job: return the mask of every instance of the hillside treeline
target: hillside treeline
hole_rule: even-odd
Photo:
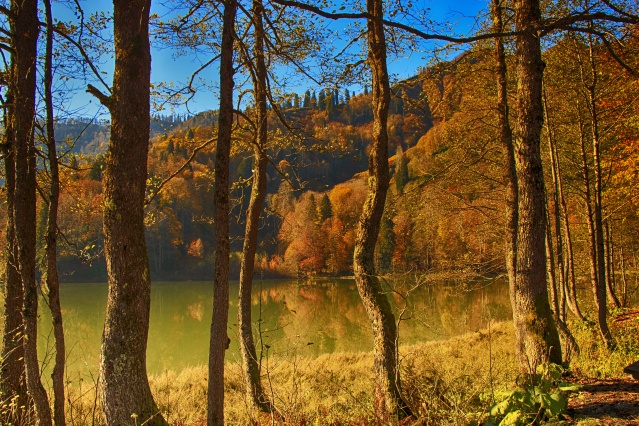
[[[497,140],[493,71],[487,47],[477,46],[452,61],[423,69],[419,75],[394,85],[389,120],[392,184],[377,249],[377,261],[383,272],[467,270],[484,274],[504,273],[504,220],[505,202],[504,153]],[[260,275],[293,277],[351,275],[356,224],[366,195],[366,169],[371,127],[371,95],[320,89],[302,95],[290,94],[282,102],[283,115],[296,130],[295,136],[286,135],[281,123],[272,116],[269,136],[277,148],[269,150],[267,209],[261,220],[256,267]],[[210,279],[214,253],[212,189],[216,114],[206,112],[179,124],[179,128],[159,134],[150,141],[148,196],[153,198],[146,208],[147,240],[152,276],[159,280]],[[543,53],[546,63],[544,97],[547,115],[543,135],[544,168],[548,192],[550,233],[556,247],[555,229],[571,228],[574,264],[580,282],[588,279],[588,192],[594,193],[592,145],[585,141],[591,125],[585,92],[587,83],[582,78],[589,47],[581,39],[563,37]],[[606,245],[612,273],[629,288],[635,279],[626,275],[635,269],[637,252],[637,195],[634,183],[637,176],[636,80],[627,77],[627,70],[609,56],[603,46],[597,46],[596,64],[600,82],[597,87],[602,168],[605,172],[602,199],[607,230]],[[104,159],[103,155],[75,155],[72,166],[63,170],[60,257],[62,279],[72,281],[105,280],[101,230],[102,210],[101,181]],[[231,275],[237,278],[253,159],[249,147],[249,135],[238,125],[231,166],[233,187]],[[552,179],[560,172],[561,188]],[[156,195],[157,186],[170,177]],[[584,173],[591,175],[589,183],[584,182]]]

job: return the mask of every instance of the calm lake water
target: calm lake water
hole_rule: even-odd
[[[324,353],[369,351],[373,348],[369,325],[353,280],[333,279],[304,283],[288,280],[258,280],[254,283],[253,314],[256,329],[260,323],[263,344],[269,346],[270,355],[296,351],[298,355],[313,357]],[[391,297],[397,310],[406,306],[400,328],[400,342],[407,344],[442,339],[486,327],[489,320],[496,321],[509,319],[511,315],[507,286],[503,281],[495,280],[452,285],[445,283],[425,285],[411,292],[406,304],[398,294]],[[152,284],[151,318],[147,356],[149,374],[159,374],[167,370],[179,371],[189,366],[206,364],[212,311],[212,282],[157,282]],[[107,293],[106,284],[62,284],[61,296],[68,355],[68,374],[70,378],[97,372]],[[230,348],[227,352],[227,362],[238,358],[237,330],[237,282],[232,282],[229,321]],[[46,362],[53,340],[48,312],[44,308],[39,327],[39,345],[40,359]],[[397,284],[397,289],[404,293],[411,283]]]

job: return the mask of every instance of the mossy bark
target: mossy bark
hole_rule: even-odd
[[[360,216],[354,252],[354,271],[357,287],[372,328],[374,347],[374,360],[376,384],[375,407],[379,420],[383,421],[391,416],[405,417],[412,414],[401,395],[399,370],[397,364],[397,332],[395,320],[390,304],[376,275],[374,261],[374,253],[389,184],[388,147],[388,138],[387,123],[390,100],[390,90],[386,59],[386,47],[383,22],[383,5],[381,0],[367,0],[367,12],[372,16],[367,23],[368,47],[368,60],[373,76],[372,92],[373,106],[373,120],[372,141],[369,157],[368,194]]]
[[[144,212],[150,120],[150,69],[151,61],[148,29],[150,0],[114,0],[115,66],[113,92],[108,102],[112,119],[111,138],[107,156],[104,184],[104,239],[108,278],[108,300],[101,352],[100,373],[99,381],[102,394],[102,405],[107,425],[145,424],[160,426],[167,425],[153,399],[147,377],[146,360],[150,307],[150,276],[144,229]]]
[[[515,5],[515,25],[520,34],[516,36],[517,78],[517,117],[514,132],[515,156],[518,190],[518,217],[515,278],[510,287],[519,362],[523,371],[534,372],[537,365],[544,362],[561,363],[561,346],[549,302],[546,275],[545,237],[546,233],[546,197],[540,149],[541,131],[543,122],[542,83],[544,66],[541,56],[540,39],[533,29],[540,24],[541,17],[539,0],[516,0]]]

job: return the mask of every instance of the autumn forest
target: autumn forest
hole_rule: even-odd
[[[475,16],[472,28],[461,30],[451,21],[432,17],[429,7],[401,1],[329,2],[211,0],[113,0],[97,12],[84,12],[82,1],[14,0],[0,2],[2,69],[0,79],[2,179],[1,242],[3,320],[0,383],[0,423],[13,425],[330,424],[530,424],[564,419],[572,386],[563,377],[620,377],[626,364],[638,361],[639,199],[639,12],[633,3],[611,0],[586,1],[492,0]],[[257,296],[254,280],[294,279],[300,288],[312,288],[323,280],[353,280],[373,343],[356,363],[344,353],[301,369],[298,358],[277,358],[271,366],[263,339],[262,295]],[[171,384],[148,374],[146,361],[152,281],[208,281],[213,290],[208,365],[195,375],[207,377],[200,388],[190,382],[175,407],[161,397]],[[458,286],[507,280],[512,317],[457,343],[405,348],[399,332],[412,293],[429,283],[454,279]],[[60,285],[107,282],[108,292],[99,359],[91,390],[83,393],[66,374],[65,314]],[[198,54],[201,67],[173,81],[151,82],[154,53],[169,49],[176,64]],[[329,389],[351,402],[326,402],[307,413],[304,406],[322,398],[309,391],[307,403],[299,402],[303,380],[320,381],[333,367]],[[527,380],[550,395],[529,403],[496,397],[495,387],[507,391]],[[418,51],[425,57],[411,77],[396,77],[388,67]],[[477,364],[474,380],[449,376],[485,351],[488,364]],[[54,343],[44,357],[37,343],[45,309]],[[91,117],[80,113],[73,96],[87,96],[102,108]],[[445,366],[436,358],[448,345],[470,348]],[[238,361],[231,364],[225,354],[231,341],[239,343]],[[204,92],[210,101],[209,107],[195,111],[191,102]],[[350,379],[339,375],[362,364]],[[237,318],[229,318],[229,303],[236,305]],[[239,282],[231,298],[229,282]]]

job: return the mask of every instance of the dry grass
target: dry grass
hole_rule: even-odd
[[[478,423],[492,402],[492,392],[511,387],[516,373],[516,365],[513,352],[514,340],[511,323],[498,323],[489,329],[439,342],[432,342],[402,347],[401,352],[402,383],[406,397],[413,411],[420,416],[420,424],[435,425],[456,425]],[[267,424],[310,425],[347,425],[380,424],[373,415],[373,358],[371,353],[346,353],[328,354],[312,359],[298,357],[293,345],[285,356],[269,359],[263,383],[280,414],[277,418],[251,413],[246,404],[241,370],[237,362],[228,363],[226,371],[226,420],[230,425]],[[170,371],[150,378],[151,386],[160,409],[171,425],[204,425],[206,421],[206,365],[186,369],[178,373]],[[68,424],[79,425],[100,424],[99,413],[93,410],[94,392],[87,392],[80,398],[77,390],[71,393],[74,402],[68,409],[75,414]],[[97,422],[92,423],[94,412]]]

